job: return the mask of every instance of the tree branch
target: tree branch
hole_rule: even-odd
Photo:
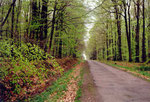
[[[11,5],[5,18],[1,25],[1,27],[4,26],[5,23],[10,13],[12,8],[14,5],[16,1],[17,0],[13,0],[12,4]]]

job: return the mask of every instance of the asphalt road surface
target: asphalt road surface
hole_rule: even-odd
[[[88,61],[88,63],[90,68],[91,74],[93,78],[96,88],[98,92],[98,97],[102,98],[97,102],[150,102],[150,82],[148,82],[139,78],[128,73],[111,67],[105,64],[95,61]]]

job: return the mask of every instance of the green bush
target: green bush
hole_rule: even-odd
[[[33,81],[32,82],[31,78],[38,77],[39,79],[39,80],[47,77],[47,74],[48,70],[43,66],[39,67],[41,68],[35,68],[37,67],[27,60],[25,61],[21,60],[17,61],[13,60],[13,61],[5,63],[4,63],[0,69],[1,82],[2,81],[8,84],[6,85],[10,87],[11,87],[11,88],[13,92],[19,94],[21,90],[24,85],[29,86],[27,87],[31,86]],[[40,81],[39,82],[40,84]]]
[[[138,70],[143,71],[150,71],[150,66],[141,66],[137,68]]]
[[[48,68],[47,70],[45,67],[41,62],[51,56],[46,53],[36,45],[33,45],[29,43],[15,43],[11,40],[7,39],[8,40],[4,40],[0,41],[0,77],[0,81],[5,82],[6,85],[10,87],[11,87],[11,91],[12,91],[15,93],[20,93],[21,90],[24,85],[29,86],[32,84],[31,77],[39,77],[37,78],[42,79],[46,77],[47,77]],[[39,62],[40,59],[40,63],[36,63],[40,66],[37,69],[34,63],[35,62]]]
[[[4,40],[0,42],[0,57],[10,57],[11,55],[11,46],[9,41],[4,41]]]
[[[27,43],[28,44],[24,43],[21,43],[21,46],[17,46],[20,44],[15,43],[14,44],[12,40],[4,40],[0,42],[0,47],[1,45],[0,50],[0,57],[10,58],[14,60],[21,60],[19,59],[23,60],[27,60],[26,59],[30,61],[39,60],[44,60],[48,58],[49,57],[51,56],[46,53],[36,45],[35,44]]]
[[[14,94],[27,94],[23,88],[23,87],[32,88],[33,85],[38,85],[42,83],[43,83],[44,80],[50,77],[57,75],[62,75],[64,71],[64,69],[56,62],[55,58],[54,58],[46,53],[36,45],[28,43],[15,43],[11,40],[7,40],[0,41],[0,83],[0,84],[7,88],[5,88],[7,93],[2,93],[7,95],[8,96]],[[6,89],[9,88],[11,89]]]

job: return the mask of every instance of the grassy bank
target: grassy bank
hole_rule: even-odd
[[[80,98],[82,94],[82,89],[81,89],[83,82],[83,78],[84,72],[82,67],[80,70],[80,78],[78,82],[78,89],[76,93],[75,102],[81,102],[80,99]]]
[[[150,81],[150,65],[149,64],[137,63],[124,62],[114,61],[102,61],[102,62],[114,67],[125,71],[133,74],[137,76]]]
[[[67,85],[70,80],[70,75],[74,69],[71,69],[65,73],[64,74],[62,77],[57,80],[48,88],[42,93],[41,94],[34,97],[35,98],[31,98],[27,101],[34,102],[45,102],[43,101],[47,100],[47,102],[54,102],[63,95],[63,92],[67,90]]]
[[[76,90],[81,86],[82,82],[81,80],[82,70],[80,62],[79,62],[73,66],[75,67],[71,69],[64,73],[64,75],[54,82],[53,81],[52,85],[48,88],[42,93],[32,98],[30,98],[27,100],[25,101],[36,102],[56,102],[65,100],[71,97],[69,96],[71,95],[74,94],[73,98],[74,97],[76,96],[75,100],[79,100],[78,99],[80,96],[80,92],[82,91],[79,91],[80,89],[77,91],[77,96],[76,94]],[[74,92],[72,91],[73,89],[74,91]],[[75,90],[74,88],[75,86]],[[67,94],[71,94],[69,95]]]

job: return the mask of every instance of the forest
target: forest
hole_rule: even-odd
[[[82,3],[77,0],[72,1],[66,0],[68,1],[54,0],[49,1],[47,0],[15,0],[11,1],[7,0],[1,0],[0,5],[1,13],[0,18],[1,16],[1,29],[0,27],[1,35],[1,39],[4,40],[10,40],[13,42],[10,44],[17,43],[19,47],[20,44],[21,46],[21,42],[34,44],[37,45],[46,52],[51,54],[53,56],[60,58],[64,56],[71,56],[75,57],[79,55],[78,54],[76,44],[80,43],[82,45],[80,42],[83,36],[84,30],[84,25],[82,24],[77,24],[77,22],[82,23],[84,18],[80,18],[80,17],[84,11],[84,8],[82,8]]]
[[[99,6],[94,12],[94,13],[96,17],[96,21],[93,28],[90,30],[91,35],[87,50],[87,54],[90,59],[105,60],[119,61],[140,62],[149,62],[150,54],[150,1],[148,0],[108,0],[104,1],[100,0],[99,2],[102,2],[101,5],[97,5]]]
[[[150,60],[150,1],[148,0],[73,0],[0,0],[0,102],[66,102],[80,102],[82,84],[85,68],[89,67],[87,63],[90,60],[100,61],[104,63],[114,63],[115,67],[119,63],[127,63],[124,67],[128,64],[132,64],[132,66],[137,65],[139,66],[135,68],[142,76],[150,78],[150,70],[149,66]]]
[[[77,62],[76,59],[81,57],[84,45],[83,38],[85,32],[84,23],[84,18],[80,17],[83,16],[85,12],[85,8],[80,0],[0,0],[0,101],[8,101],[24,100],[38,93],[41,93],[54,80],[59,76],[60,77],[65,72],[73,65]]]

